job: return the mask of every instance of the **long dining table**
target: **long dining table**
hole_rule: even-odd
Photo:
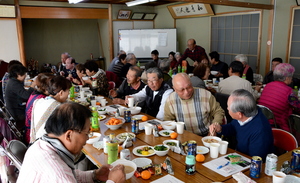
[[[174,171],[174,177],[184,182],[197,182],[206,183],[217,182],[236,183],[237,181],[230,176],[225,177],[204,166],[203,167],[203,163],[196,162],[196,173],[193,175],[189,175],[185,173],[185,156],[174,152],[170,150],[166,156],[159,156],[155,155],[147,157],[145,157],[151,159],[153,164],[158,164],[163,163],[167,156],[169,157]],[[128,148],[131,153],[131,160],[137,158],[141,158],[132,153],[132,150],[136,147],[146,145],[153,146],[164,143],[162,141],[172,139],[169,137],[164,137],[162,136],[156,137],[152,134],[153,135],[145,135],[144,131],[140,131],[136,136],[133,143],[133,146]],[[93,163],[99,167],[107,163],[107,154],[103,153],[103,149],[99,150],[94,148],[92,144],[86,144],[82,150],[86,155]],[[119,129],[115,130],[111,130],[100,120],[100,131],[99,131],[102,135],[102,137],[113,133],[116,135],[126,132],[131,132],[131,123],[124,123]],[[179,134],[176,140],[183,142],[191,140],[195,140],[198,146],[203,146],[202,137],[185,130],[183,134]],[[145,180],[140,177],[138,178],[134,176],[126,181],[134,183],[137,182],[150,182],[160,178],[168,174],[166,171],[162,171],[164,175],[153,175],[149,180]],[[260,179],[254,179],[258,183],[268,182],[272,182],[272,177],[264,174],[264,163]],[[291,152],[290,152],[278,157],[278,165],[277,170],[281,166],[284,161],[290,160]],[[248,158],[251,159],[249,156],[229,148],[228,147],[227,154],[236,153]],[[204,163],[208,162],[212,160],[209,153],[205,154],[205,159]],[[244,174],[249,177],[249,168],[243,171]],[[148,120],[155,119],[154,117],[141,113],[147,116]],[[108,102],[108,106],[112,104],[111,100],[107,98]]]

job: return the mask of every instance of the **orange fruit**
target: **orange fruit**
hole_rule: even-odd
[[[141,120],[143,121],[147,121],[148,119],[148,117],[146,116],[142,116]]]
[[[196,157],[196,161],[199,162],[204,162],[205,158],[206,157],[202,154],[197,154]]]
[[[119,145],[118,148],[118,153],[120,153],[120,152],[123,148],[123,147]]]
[[[151,173],[147,170],[145,170],[141,172],[141,177],[144,179],[149,179],[151,177]]]
[[[176,139],[178,136],[179,135],[175,132],[172,132],[170,135],[170,136],[172,139]]]

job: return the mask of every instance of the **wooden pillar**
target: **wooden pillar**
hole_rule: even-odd
[[[14,0],[16,9],[16,18],[17,30],[19,47],[20,53],[20,61],[26,68],[26,59],[25,55],[24,40],[22,25],[22,22],[20,10],[19,0]]]

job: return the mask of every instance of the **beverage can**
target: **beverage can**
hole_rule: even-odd
[[[262,158],[258,156],[253,156],[251,160],[250,171],[250,177],[255,178],[259,178],[260,176],[261,171],[262,167]]]
[[[139,126],[139,123],[137,119],[135,118],[134,117],[131,121],[132,131],[132,133],[137,134],[139,129],[138,130]]]
[[[274,171],[276,171],[277,167],[277,164],[278,158],[275,154],[271,153],[273,154],[268,154],[266,158],[265,170],[265,174],[269,176],[272,176]]]
[[[120,159],[122,159],[131,160],[131,156],[130,151],[129,149],[123,149],[122,151],[121,149],[120,155]]]
[[[132,122],[131,121],[131,111],[127,109],[128,110],[124,110],[124,118],[126,123]]]
[[[187,144],[188,150],[187,154],[190,155],[196,156],[197,148],[197,144],[195,140],[190,140],[190,142],[189,140]]]
[[[103,139],[103,149],[104,153],[108,154],[107,153],[107,146],[106,145],[110,140],[109,136],[104,136]]]
[[[300,150],[296,149],[292,151],[291,164],[291,169],[297,172],[299,172],[300,170]]]

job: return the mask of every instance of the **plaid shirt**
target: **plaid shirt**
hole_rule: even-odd
[[[187,48],[179,61],[179,64],[183,63],[182,62],[182,60],[184,60],[188,57],[195,61],[202,62],[200,61],[204,58],[207,58],[208,59],[207,55],[204,48],[200,46],[196,45],[196,46],[194,50],[190,50]]]
[[[176,92],[173,92],[168,98],[165,105],[164,112],[164,121],[168,121],[172,120],[181,121],[185,123],[185,130],[189,131],[198,135],[205,135],[208,133],[208,129],[209,125],[215,122],[221,124],[224,117],[224,112],[220,105],[216,100],[214,96],[208,91],[204,89],[200,88],[194,88],[194,93],[192,97],[187,100],[183,100],[178,96]]]

